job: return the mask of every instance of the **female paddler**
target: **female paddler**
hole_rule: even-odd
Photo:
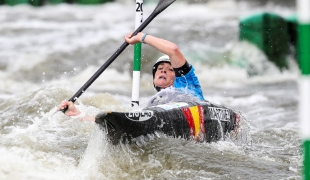
[[[153,83],[155,88],[158,92],[149,100],[147,106],[162,104],[170,102],[184,101],[199,101],[204,100],[204,98],[199,81],[195,73],[194,67],[189,64],[181,52],[177,45],[169,41],[141,32],[134,36],[131,33],[125,36],[125,41],[130,44],[133,45],[139,42],[150,45],[165,55],[161,56],[155,63],[152,70],[153,78]],[[63,101],[58,107],[58,111],[67,107],[69,107],[65,113],[66,115],[82,120],[90,120],[94,122],[95,118],[87,115],[83,112],[76,108],[73,102],[69,101]]]

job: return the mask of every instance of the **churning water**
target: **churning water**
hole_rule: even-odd
[[[47,5],[37,8],[25,5],[12,7],[0,6],[0,165],[0,179],[179,179],[301,179],[301,155],[299,129],[297,114],[298,95],[297,88],[298,69],[294,57],[288,57],[290,68],[281,72],[254,46],[245,42],[238,42],[238,24],[241,17],[264,11],[274,12],[286,17],[294,13],[294,9],[271,3],[255,6],[251,3],[239,1],[226,0],[224,1],[208,1],[199,4],[177,1],[152,21],[144,32],[173,41],[178,45],[190,63],[194,65],[202,86],[205,98],[211,102],[223,105],[241,112],[244,117],[242,124],[243,130],[238,139],[230,139],[214,143],[198,143],[163,136],[146,142],[142,141],[138,144],[113,146],[108,143],[106,135],[95,123],[78,121],[67,117],[61,113],[53,114],[56,106],[65,99],[69,99],[118,48],[124,41],[123,36],[134,30],[135,3],[127,1],[122,1],[93,6],[66,5]],[[103,73],[81,97],[77,103],[83,110],[94,115],[103,110],[119,111],[130,110],[133,47],[129,46]],[[150,72],[152,63],[161,55],[149,46],[143,45],[142,73],[140,90],[142,104],[155,93]],[[152,11],[156,3],[152,1],[144,4],[144,15],[145,19]]]

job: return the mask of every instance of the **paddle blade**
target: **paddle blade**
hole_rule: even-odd
[[[175,1],[177,0],[159,0],[159,1],[155,9],[154,10],[155,13],[159,13],[163,11],[164,10],[169,6]]]
[[[135,35],[142,31],[154,18],[169,6],[175,1],[177,0],[159,0],[158,4],[157,5],[149,17],[134,31],[133,35]]]

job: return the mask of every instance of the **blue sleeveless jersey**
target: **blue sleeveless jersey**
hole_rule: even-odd
[[[204,100],[204,98],[199,81],[195,73],[195,70],[193,66],[192,66],[190,71],[186,74],[175,78],[174,85],[174,87],[183,91],[187,91],[192,94],[196,97],[200,99],[200,100]]]

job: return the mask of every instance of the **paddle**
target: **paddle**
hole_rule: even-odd
[[[77,98],[79,98],[86,90],[101,74],[122,52],[129,44],[126,42],[124,42],[110,58],[103,64],[87,82],[67,101],[75,102]],[[169,6],[176,0],[159,0],[159,1],[153,12],[151,14],[134,32],[133,35],[135,35],[143,30],[154,18]],[[68,107],[65,108],[61,110],[64,114],[68,108]]]

